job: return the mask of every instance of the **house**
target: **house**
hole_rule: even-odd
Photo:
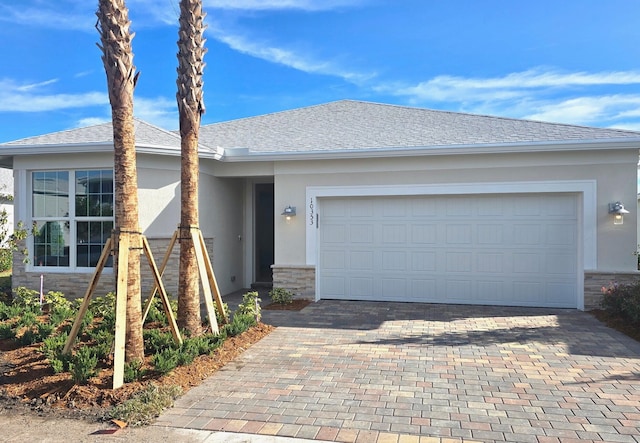
[[[0,249],[7,246],[6,242],[11,234],[13,233],[13,179],[11,170],[3,169],[0,168],[0,215],[4,220],[6,216],[6,222],[0,225]]]
[[[636,193],[640,132],[566,125],[346,100],[203,126],[200,133],[200,222],[222,294],[261,283],[287,288],[303,297],[340,299],[556,307],[582,309],[596,306],[601,287],[612,280],[623,281],[636,278],[637,208],[631,204]],[[49,288],[82,296],[102,246],[113,225],[112,144],[110,123],[19,140],[0,145],[0,166],[14,169],[16,219],[36,224],[36,234],[26,241],[33,256],[25,266],[19,256],[14,261],[14,285],[35,286],[42,274]],[[159,262],[179,221],[180,136],[137,120],[136,127],[141,225]],[[177,292],[177,251],[164,274],[168,291]],[[608,209],[616,201],[627,205],[622,224]],[[100,280],[106,288],[113,287],[113,277]],[[150,273],[145,284],[151,289]]]

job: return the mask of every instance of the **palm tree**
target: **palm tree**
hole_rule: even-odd
[[[191,228],[198,228],[198,178],[199,172],[198,141],[201,116],[205,112],[202,91],[205,47],[204,30],[204,19],[206,14],[202,10],[202,0],[180,0],[180,24],[178,46],[178,59],[177,100],[180,118],[181,151],[182,155],[181,166],[181,191],[180,248],[178,297],[178,326],[185,329],[194,335],[202,333],[201,325],[198,266],[195,253],[195,246],[191,238]]]
[[[133,119],[133,93],[138,76],[133,61],[131,42],[134,36],[129,30],[128,10],[123,0],[99,0],[97,15],[99,21],[96,25],[101,37],[102,58],[106,73],[108,90],[112,113],[114,153],[116,250],[120,232],[130,235],[133,243],[128,255],[128,269],[126,305],[126,333],[125,360],[130,361],[144,359],[144,345],[142,331],[141,295],[140,280],[140,252],[138,248],[140,242],[134,120]]]

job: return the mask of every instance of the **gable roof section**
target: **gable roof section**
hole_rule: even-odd
[[[113,144],[113,136],[112,123],[109,122],[101,124],[36,136],[5,143],[0,146],[43,146],[52,145],[61,146],[78,145]],[[138,119],[134,119],[136,144],[142,146],[153,146],[176,147],[180,147],[180,137],[173,133],[157,127]]]
[[[462,147],[497,146],[518,146],[538,144],[557,144],[612,141],[640,141],[640,132],[598,128],[450,112],[349,100],[343,100],[324,104],[259,116],[206,125],[201,128],[200,140],[207,145],[224,148],[227,156],[253,154],[291,154],[366,151],[384,150],[389,151]]]

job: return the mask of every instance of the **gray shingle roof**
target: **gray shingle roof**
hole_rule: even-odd
[[[443,146],[577,141],[640,138],[640,132],[569,125],[450,112],[349,100],[343,100],[319,105],[202,126],[199,139],[207,145],[225,148],[242,147],[254,152],[304,152],[329,150],[333,151],[372,148],[405,148]]]
[[[82,145],[104,143],[112,143],[113,139],[112,124],[110,122],[101,124],[31,137],[10,142],[0,145],[1,146],[25,146],[66,145]],[[174,133],[157,127],[138,119],[135,119],[135,129],[136,145],[141,146],[154,146],[171,147],[180,149],[180,136]]]

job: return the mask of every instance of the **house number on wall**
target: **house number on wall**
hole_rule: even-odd
[[[310,220],[310,225],[313,226],[314,224],[314,210],[313,197],[312,199],[311,197],[309,206],[310,212],[310,217],[309,222]]]

